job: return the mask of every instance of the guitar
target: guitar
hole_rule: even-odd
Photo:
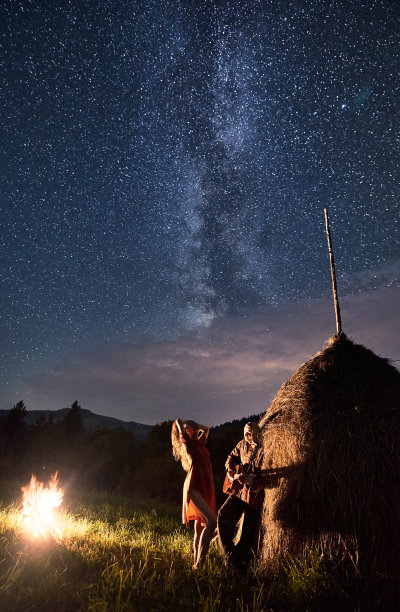
[[[267,468],[256,473],[257,477],[261,476],[266,478],[264,488],[274,488],[278,486],[281,478],[286,478],[294,473],[293,466],[286,466],[288,467],[276,468]],[[238,479],[232,480],[226,472],[226,474],[222,489],[224,494],[230,495],[233,493],[237,493],[243,488],[244,484],[240,483]],[[237,474],[248,474],[249,464],[240,464],[236,466],[235,470]],[[247,483],[245,487],[250,488],[250,487]]]
[[[227,472],[225,478],[223,485],[223,492],[229,495],[233,493],[236,493],[242,489],[244,485],[243,483],[240,483],[238,479],[231,479]],[[248,464],[240,464],[236,465],[235,470],[236,474],[247,474],[252,463],[259,450],[259,446],[258,445],[253,448]],[[249,490],[249,484],[246,483],[246,486]]]
[[[224,481],[222,489],[225,494],[231,495],[232,493],[236,493],[240,491],[244,485],[240,483],[238,479],[232,480],[229,476],[227,471]],[[235,467],[235,472],[238,474],[245,474],[247,470],[244,470],[245,466],[240,464]]]

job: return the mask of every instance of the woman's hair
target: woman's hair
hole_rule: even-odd
[[[186,452],[184,444],[182,442],[179,430],[175,420],[172,426],[171,435],[172,449],[172,453],[176,461],[181,461],[182,466],[185,471],[189,471],[191,464],[190,460]],[[190,420],[184,422],[185,427],[187,424],[196,434],[199,429],[199,425],[195,422]]]

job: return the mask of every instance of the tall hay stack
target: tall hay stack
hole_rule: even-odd
[[[361,577],[361,582],[368,585],[368,597],[373,593],[374,605],[384,600],[389,605],[395,601],[400,602],[400,372],[387,361],[362,346],[355,344],[342,334],[331,338],[327,347],[307,362],[282,386],[267,413],[261,420],[266,468],[283,468],[284,475],[276,488],[267,488],[263,514],[263,536],[260,552],[260,562],[267,567],[288,555],[300,557],[315,549],[339,562],[340,567],[352,568],[355,576]]]

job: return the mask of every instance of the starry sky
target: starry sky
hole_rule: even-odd
[[[1,132],[0,137],[0,211],[1,217],[0,408],[8,409],[22,398],[28,409],[60,409],[75,401],[94,412],[150,424],[179,416],[214,424],[264,411],[281,384],[336,331],[323,209],[329,209],[344,332],[383,356],[400,361],[399,307],[400,299],[400,9],[397,1],[381,0],[201,0],[6,0],[0,7]]]

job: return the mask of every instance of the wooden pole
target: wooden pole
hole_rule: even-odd
[[[334,300],[336,321],[337,335],[340,335],[342,332],[340,310],[337,289],[335,270],[333,250],[332,247],[330,231],[329,227],[328,212],[326,208],[324,208],[326,231],[328,243],[330,262],[333,294]]]

